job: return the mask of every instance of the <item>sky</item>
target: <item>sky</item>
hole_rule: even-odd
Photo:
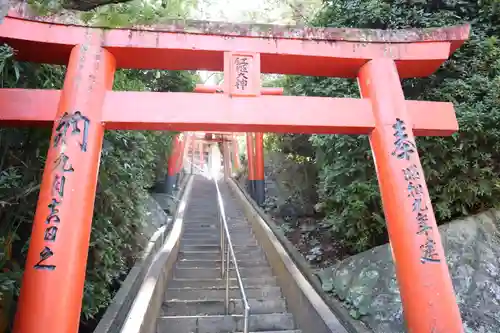
[[[268,14],[266,8],[274,1],[266,0],[200,0],[200,4],[197,11],[200,19],[220,21],[226,21],[238,23],[249,21],[248,13],[263,13],[263,16]]]

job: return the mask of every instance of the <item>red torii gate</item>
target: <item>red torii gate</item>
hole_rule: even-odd
[[[63,90],[0,89],[0,120],[1,124],[54,126],[33,227],[14,330],[18,333],[76,333],[78,328],[95,192],[104,129],[248,132],[278,132],[352,134],[366,134],[370,137],[407,325],[411,333],[464,332],[414,138],[419,135],[449,135],[459,129],[452,104],[405,100],[400,83],[401,78],[429,76],[468,38],[469,26],[422,30],[384,31],[351,29],[303,28],[199,22],[188,22],[185,27],[175,23],[140,31],[124,29],[107,30],[48,22],[32,21],[25,15],[11,12],[0,27],[0,39],[18,50],[17,58],[21,60],[68,65]],[[111,92],[115,68],[224,71],[224,94],[132,92]],[[358,78],[362,99],[260,95],[260,72],[269,73],[347,77]]]
[[[265,182],[264,161],[263,132],[259,132],[255,133],[246,133],[247,138],[248,174],[248,180],[247,184],[250,195],[254,198],[258,205],[262,205],[265,200]],[[202,93],[223,93],[224,91],[222,87],[214,86],[196,85],[195,92]],[[278,96],[283,94],[283,88],[270,87],[266,88],[260,88],[260,94],[269,96],[272,95]],[[233,147],[235,168],[238,168],[237,154]],[[233,145],[237,144],[233,142]]]

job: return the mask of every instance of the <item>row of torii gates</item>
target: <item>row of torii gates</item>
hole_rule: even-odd
[[[218,133],[214,132],[202,133],[202,137],[193,133],[182,132],[174,136],[168,162],[167,173],[163,183],[162,191],[168,194],[170,194],[178,183],[180,173],[183,168],[188,154],[191,159],[191,170],[195,165],[198,170],[202,170],[207,162],[205,155],[207,144],[222,143],[223,167],[223,173],[225,177],[236,174],[240,167],[240,159],[238,137],[240,133]],[[249,193],[258,205],[263,205],[265,198],[264,133],[259,132],[255,133],[246,133],[247,183]],[[215,93],[222,90],[218,87],[213,87],[201,85],[197,85],[194,92],[207,93]],[[283,88],[261,88],[261,94],[266,95],[283,95]]]
[[[193,171],[195,167],[198,172],[205,172],[204,167],[210,163],[210,158],[206,158],[211,152],[206,148],[215,143],[221,143],[222,147],[221,152],[223,156],[222,160],[223,164],[223,175],[226,177],[233,175],[240,169],[240,159],[238,137],[238,133],[195,133],[183,132],[174,136],[171,151],[168,160],[167,174],[160,190],[165,193],[171,194],[173,190],[178,184],[180,174],[183,169],[190,168],[192,173],[198,173]],[[249,189],[253,197],[257,195],[255,187],[259,188],[259,196],[255,199],[260,206],[265,199],[264,174],[264,158],[263,133],[246,133],[247,149],[248,181]],[[262,186],[255,186],[255,182],[259,182]],[[186,167],[186,161],[190,162]],[[216,171],[220,169],[216,166]]]
[[[452,103],[405,100],[400,82],[401,78],[422,77],[432,74],[468,38],[469,26],[416,30],[382,31],[378,30],[288,27],[201,22],[175,23],[141,29],[118,29],[106,30],[75,25],[66,25],[57,18],[32,17],[22,10],[12,10],[0,26],[0,39],[16,49],[18,60],[68,65],[63,90],[0,89],[0,121],[2,125],[29,125],[52,126],[53,131],[41,187],[25,269],[14,329],[15,333],[76,333],[78,328],[101,148],[105,129],[200,131],[210,132],[362,134],[369,136],[378,177],[408,332],[417,333],[463,333],[462,322],[415,142],[415,136],[449,135],[459,129]],[[202,94],[111,91],[116,68],[224,71],[223,93]],[[270,96],[261,93],[260,73],[270,73],[357,78],[361,94],[361,99],[294,96]]]

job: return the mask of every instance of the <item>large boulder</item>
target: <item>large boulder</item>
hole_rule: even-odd
[[[500,211],[491,210],[484,213],[451,222],[439,228],[445,250],[447,260],[466,332],[471,333],[500,333]],[[331,267],[322,270],[319,274],[324,289],[343,302],[353,317],[361,319],[374,333],[406,333],[400,295],[395,275],[395,270],[389,245],[384,245],[351,257]]]

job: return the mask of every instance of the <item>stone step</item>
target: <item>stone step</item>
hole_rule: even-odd
[[[181,259],[177,261],[177,267],[182,268],[220,268],[222,263],[219,256],[219,260],[191,260]],[[249,267],[269,267],[267,261],[262,258],[258,258],[252,259],[247,260],[238,260],[238,265],[240,268]],[[231,261],[230,265],[231,269],[234,265]]]
[[[220,232],[220,230],[219,225],[213,224],[201,225],[189,224],[185,224],[184,227],[184,231],[187,232]],[[252,231],[251,227],[247,224],[242,224],[232,225],[233,224],[229,225],[228,226],[229,231],[247,231],[251,232]]]
[[[168,283],[168,288],[174,288],[199,289],[203,288],[208,289],[220,289],[225,287],[226,280],[222,279],[199,279],[173,278]],[[257,287],[272,286],[276,286],[277,284],[276,278],[271,276],[265,277],[243,278],[243,287]],[[237,279],[230,279],[230,286],[237,286]]]
[[[190,251],[183,250],[179,251],[178,260],[186,259],[191,260],[221,260],[221,253],[219,252]],[[246,251],[244,252],[240,252],[235,250],[235,256],[238,261],[243,260],[265,260],[265,255],[262,250],[258,251],[250,252]]]
[[[186,245],[201,245],[220,246],[220,238],[208,238],[196,238],[195,239],[189,238],[181,238],[181,244]],[[240,237],[236,238],[231,236],[232,243],[236,246],[249,245],[258,246],[257,241],[250,234],[245,237]]]
[[[215,333],[228,332],[243,331],[244,319],[242,315],[230,315],[212,316],[167,316],[159,317],[157,323],[158,333],[165,333],[169,332],[182,333]],[[288,313],[275,313],[273,314],[261,314],[249,316],[249,330],[259,332],[266,331],[293,330],[295,326],[294,320],[292,315]]]
[[[194,300],[188,301],[184,300],[168,301],[163,303],[162,308],[162,315],[167,316],[185,316],[208,315],[219,315],[225,313],[225,302],[222,300],[207,299],[205,300]],[[285,302],[282,298],[264,300],[262,299],[248,299],[250,310],[253,315],[257,314],[276,313],[284,313],[287,311]],[[243,314],[244,308],[243,301],[240,299],[231,299],[229,302],[229,314]]]
[[[184,224],[185,226],[192,225],[198,225],[202,226],[207,225],[213,225],[217,226],[217,227],[221,225],[221,222],[216,218],[210,217],[208,216],[202,219],[196,219],[190,218],[185,220]],[[248,225],[248,222],[244,219],[231,218],[227,218],[226,221],[229,226],[234,225]]]
[[[179,268],[177,267],[174,271],[173,276],[176,278],[207,279],[216,278],[221,278],[221,269],[213,268]],[[267,267],[253,267],[249,268],[240,268],[239,270],[242,278],[261,277],[265,277],[272,276],[272,272],[271,268]],[[230,271],[230,277],[236,278],[236,272],[233,268]]]
[[[198,239],[207,240],[211,240],[219,242],[220,238],[220,232],[214,232],[216,231],[210,232],[197,232],[191,231],[189,232],[184,232],[182,238],[180,239],[185,240],[200,240]],[[243,231],[245,232],[233,232],[235,231],[229,233],[232,239],[255,239],[254,234]]]
[[[193,235],[197,236],[199,235],[213,237],[220,237],[220,229],[216,228],[184,228],[183,235],[190,237]],[[253,230],[249,227],[244,226],[240,227],[228,227],[231,236],[246,236],[253,235]]]
[[[195,217],[192,217],[188,220],[186,220],[186,223],[219,223],[217,212],[215,215],[211,213],[210,215],[206,215],[199,215]],[[226,219],[227,223],[247,223],[245,217],[242,215],[235,216],[234,212],[229,211],[231,210],[226,209]],[[209,220],[209,216],[212,218],[210,219]]]
[[[181,250],[192,251],[212,252],[216,252],[220,251],[220,245],[198,244],[199,245],[186,244],[182,244],[181,242],[181,247],[180,245]],[[257,245],[242,245],[234,244],[233,242],[233,247],[235,252],[253,252],[262,251],[261,247]]]
[[[225,300],[225,288],[217,289],[193,289],[171,288],[166,291],[165,300],[199,300],[206,299]],[[245,288],[247,298],[254,299],[277,298],[283,297],[282,295],[280,287],[270,286],[263,286],[259,288]],[[232,299],[237,299],[241,298],[241,294],[240,289],[234,286],[229,289],[229,297]]]
[[[280,330],[278,331],[269,331],[249,332],[250,333],[302,333],[302,331],[300,330]],[[242,332],[234,332],[237,333],[244,333]]]
[[[201,219],[195,219],[191,217],[188,219],[184,220],[184,225],[194,225],[192,224],[201,225],[216,225],[218,226],[222,223],[216,218],[207,216]],[[232,225],[241,224],[248,225],[248,223],[245,219],[237,218],[226,218],[227,225]]]
[[[193,233],[184,233],[181,239],[183,241],[196,241],[201,240],[216,243],[220,243],[220,236],[219,232],[209,233],[208,232],[203,234],[199,233],[191,234]],[[249,240],[256,241],[255,237],[252,233],[246,232],[230,232],[230,236],[232,240],[236,242],[241,241]]]
[[[219,238],[220,236],[220,230],[218,229],[214,230],[194,229],[190,229],[188,230],[184,230],[183,235],[183,237],[192,237]],[[244,228],[246,229],[229,229],[230,233],[230,235],[236,237],[241,236],[239,237],[244,236],[245,237],[249,235],[253,235],[252,229],[248,229]]]
[[[196,239],[201,238],[217,238],[217,240],[220,236],[220,231],[218,232],[212,231],[214,232],[208,232],[194,231],[190,231],[188,235],[184,230],[183,234],[183,238],[187,238],[186,237],[187,234],[190,238]]]

